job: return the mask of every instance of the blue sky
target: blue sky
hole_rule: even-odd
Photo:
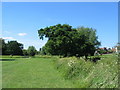
[[[118,41],[118,3],[116,2],[83,2],[75,2],[77,3],[69,2],[29,2],[3,2],[2,5],[2,37],[7,40],[5,41],[12,40],[16,40],[24,44],[24,48],[27,49],[29,45],[30,46],[32,45],[36,47],[37,50],[43,46],[44,46],[47,41],[47,39],[43,40],[40,40],[38,36],[38,30],[47,26],[50,26],[58,24],[68,24],[76,28],[79,26],[90,27],[91,29],[91,27],[97,30],[97,34],[99,39],[99,41],[101,41],[102,46],[100,47],[111,47],[115,46]]]

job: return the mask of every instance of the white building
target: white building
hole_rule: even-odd
[[[116,47],[115,45],[116,53],[120,53],[120,43],[118,43]]]

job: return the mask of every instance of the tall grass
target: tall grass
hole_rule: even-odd
[[[105,55],[101,56],[101,60],[97,61],[97,63],[92,62],[90,61],[86,61],[82,59],[78,59],[74,57],[65,58],[61,58],[54,63],[56,63],[56,67],[62,74],[65,79],[69,79],[70,80],[74,83],[75,83],[76,87],[81,88],[117,88],[118,86],[118,63],[117,65],[118,56],[117,56],[113,54],[109,55]]]

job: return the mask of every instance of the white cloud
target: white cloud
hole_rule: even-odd
[[[28,34],[25,33],[18,33],[19,36],[24,36]]]
[[[11,37],[3,37],[3,39],[12,40],[17,40],[15,38]]]

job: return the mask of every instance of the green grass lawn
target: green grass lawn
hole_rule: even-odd
[[[76,57],[64,58],[59,58],[56,56],[38,56],[31,58],[23,58],[19,56],[15,56],[11,57],[7,56],[3,56],[3,61],[1,61],[0,62],[2,62],[2,87],[5,88],[90,88],[115,88],[117,87],[118,77],[117,79],[118,73],[118,66],[117,62],[118,58],[116,55],[111,54],[109,55],[103,55],[101,60],[100,60],[96,63],[95,63],[88,61],[86,62],[85,60],[74,58]],[[76,62],[70,66],[67,64],[72,61]]]
[[[22,58],[18,57],[8,58],[5,56],[3,57],[2,66],[3,69],[2,73],[2,77],[3,81],[2,82],[3,88],[63,88],[67,87],[70,88],[75,86],[68,80],[65,80],[55,68],[54,70],[53,60],[57,58],[53,57],[44,57],[28,58]]]

